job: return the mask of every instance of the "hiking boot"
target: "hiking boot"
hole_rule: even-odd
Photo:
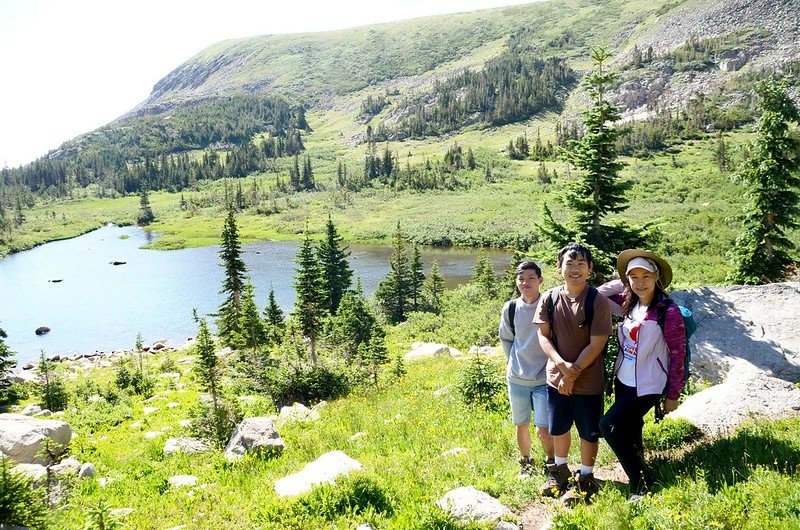
[[[557,498],[566,489],[570,476],[570,471],[567,464],[556,465],[555,463],[546,463],[546,469],[547,481],[540,487],[540,492],[542,496]]]
[[[593,474],[582,475],[577,470],[572,480],[572,484],[569,490],[561,496],[561,501],[568,506],[573,506],[579,502],[584,502],[589,505],[591,497],[600,490]]]
[[[534,470],[534,466],[533,462],[530,457],[522,456],[519,460],[519,464],[520,468],[518,477],[522,478],[532,476]]]

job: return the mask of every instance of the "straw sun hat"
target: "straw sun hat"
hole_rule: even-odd
[[[643,268],[652,272],[658,272],[660,276],[660,281],[663,288],[665,288],[671,283],[673,275],[670,265],[663,259],[651,251],[638,249],[629,249],[620,253],[617,259],[617,269],[620,278],[626,285],[628,284],[627,275],[629,268]],[[653,265],[656,265],[656,270],[652,270]]]

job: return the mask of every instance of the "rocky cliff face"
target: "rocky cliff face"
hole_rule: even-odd
[[[675,72],[673,62],[669,60],[656,61],[650,68],[629,71],[623,74],[620,85],[613,97],[624,109],[626,118],[641,118],[654,108],[674,108],[683,106],[692,96],[701,93],[708,94],[716,92],[738,71],[780,70],[783,65],[800,57],[800,3],[796,0],[699,0],[687,2],[660,19],[644,33],[628,41],[628,46],[616,56],[614,63],[619,66],[631,63],[635,44],[640,51],[652,48],[655,57],[666,55],[692,38],[705,39],[724,36],[749,30],[754,32],[739,45],[714,57],[715,67],[706,71]],[[730,94],[731,102],[743,95]]]

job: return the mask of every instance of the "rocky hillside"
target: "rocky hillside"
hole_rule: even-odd
[[[481,68],[485,61],[501,53],[511,41],[520,41],[535,54],[568,57],[577,71],[585,67],[588,46],[607,45],[616,56],[615,66],[626,71],[616,99],[630,112],[684,105],[691,93],[711,93],[739,76],[765,69],[778,69],[800,56],[800,7],[794,0],[694,0],[635,3],[610,0],[589,3],[572,0],[553,0],[521,6],[450,15],[316,34],[263,36],[223,42],[213,45],[181,65],[154,86],[151,96],[131,114],[150,113],[194,101],[228,95],[279,92],[296,95],[314,107],[328,107],[343,96],[378,89],[406,94],[467,68]],[[732,42],[712,58],[714,68],[677,70],[669,54],[692,39],[701,40],[749,32],[758,33]],[[636,52],[651,49],[655,59],[647,68],[627,68]]]

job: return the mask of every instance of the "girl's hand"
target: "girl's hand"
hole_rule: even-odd
[[[673,411],[676,410],[679,404],[679,401],[670,399],[669,400],[668,398],[664,400],[663,411],[664,409],[664,414],[668,414]]]

